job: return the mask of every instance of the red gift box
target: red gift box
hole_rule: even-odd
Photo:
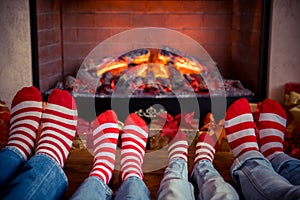
[[[10,112],[8,108],[4,102],[0,101],[0,149],[2,149],[5,145],[7,141],[9,133],[10,122]]]
[[[285,86],[285,96],[284,109],[286,110],[287,116],[287,133],[285,139],[285,143],[287,147],[287,152],[293,154],[300,154],[300,83],[287,83]]]

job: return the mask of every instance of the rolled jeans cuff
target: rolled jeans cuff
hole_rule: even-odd
[[[231,168],[231,174],[238,170],[244,165],[246,161],[250,160],[255,159],[263,160],[271,166],[269,167],[272,167],[271,163],[263,156],[263,154],[258,151],[249,151],[245,153],[238,157],[234,160],[232,165]]]
[[[15,147],[11,146],[6,146],[8,147],[4,147],[2,150],[2,151],[6,151],[7,150],[11,151],[16,154],[19,158],[21,162],[25,162],[26,160],[19,150]]]
[[[284,153],[280,153],[276,155],[271,162],[276,172],[279,172],[282,167],[283,166],[289,161],[295,160],[293,161],[298,161],[297,159],[293,158],[288,155]]]
[[[107,184],[106,184],[99,178],[95,176],[89,176],[89,177],[84,180],[84,181],[76,191],[71,198],[72,200],[81,199],[103,199],[108,200],[112,199],[113,193],[113,191],[109,188]]]

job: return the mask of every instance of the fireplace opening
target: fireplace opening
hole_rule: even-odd
[[[254,100],[262,99],[266,95],[264,91],[266,76],[266,58],[262,55],[267,53],[260,48],[266,48],[267,35],[266,31],[268,23],[268,5],[264,5],[266,1],[220,0],[206,1],[195,1],[191,0],[183,1],[102,1],[30,0],[32,7],[36,14],[36,38],[35,43],[37,52],[36,59],[34,83],[42,92],[46,93],[54,87],[75,81],[71,78],[80,73],[84,73],[82,83],[76,85],[75,92],[78,98],[85,102],[84,96],[88,96],[88,91],[102,97],[101,102],[109,102],[110,94],[115,93],[115,86],[123,81],[128,84],[127,80],[120,80],[123,71],[134,70],[139,74],[138,79],[132,83],[131,92],[135,98],[130,103],[134,105],[138,104],[151,106],[151,95],[158,97],[163,96],[172,99],[170,90],[180,86],[178,79],[184,81],[182,89],[184,94],[191,92],[197,94],[197,100],[206,101],[204,97],[209,96],[207,88],[202,75],[209,70],[204,63],[195,56],[186,54],[176,48],[172,48],[166,44],[165,48],[137,48],[132,51],[124,52],[118,56],[111,54],[111,58],[105,61],[101,61],[93,59],[86,62],[88,68],[92,66],[109,65],[102,68],[94,68],[85,71],[79,70],[89,52],[102,41],[114,35],[127,30],[143,27],[163,27],[177,31],[190,37],[202,45],[212,58],[224,80],[224,88],[230,103],[235,97],[247,96]],[[83,90],[85,82],[84,75],[99,78],[101,83],[94,91]],[[202,107],[210,107],[212,100],[201,102]],[[170,76],[170,70],[178,77],[165,78],[166,75]],[[139,102],[139,97],[142,97],[148,101]],[[103,108],[98,108],[97,112],[101,112]],[[100,103],[98,97],[95,102]],[[161,37],[168,37],[166,34]],[[153,69],[149,71],[149,67]]]
[[[96,57],[92,56],[103,50],[99,47],[95,48],[85,60],[77,74],[74,86],[72,92],[77,100],[80,115],[86,118],[93,119],[95,113],[97,115],[108,109],[114,109],[122,120],[128,115],[127,111],[131,112],[144,111],[150,108],[155,109],[152,105],[161,105],[165,111],[175,116],[181,113],[189,113],[194,112],[196,116],[203,119],[208,112],[211,112],[211,98],[219,99],[217,101],[228,101],[228,105],[238,98],[245,97],[249,99],[253,98],[254,93],[243,86],[239,80],[220,79],[220,74],[215,64],[203,49],[204,54],[196,58],[186,53],[164,45],[161,49],[155,48],[143,48],[135,49],[117,56]],[[223,118],[225,109],[218,109],[218,112],[214,114],[217,119]],[[95,99],[95,110],[86,108],[94,108],[93,103]],[[201,107],[198,113],[196,107]],[[144,120],[149,121],[149,116]]]

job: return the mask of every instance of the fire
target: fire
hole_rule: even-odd
[[[203,68],[200,63],[197,63],[189,60],[185,58],[176,57],[175,60],[174,65],[182,75],[185,74],[200,74],[202,72]]]
[[[167,66],[162,64],[151,63],[149,64],[144,64],[140,66],[139,67],[137,70],[136,76],[145,77],[146,77],[148,73],[152,72],[156,78],[160,77],[161,78],[169,78],[169,73],[168,68]]]
[[[104,68],[98,67],[101,68],[96,71],[97,76],[99,76],[107,72],[109,72],[109,71],[113,73],[113,75],[117,75],[124,70],[128,68],[128,62],[126,61],[114,61],[116,62],[112,62],[105,67],[102,67]]]
[[[150,57],[150,50],[148,53],[140,56],[135,57],[133,61],[131,62],[137,65],[148,62]]]
[[[161,54],[158,55],[158,59],[160,62],[158,63],[166,65],[170,60],[169,58]]]
[[[203,63],[194,58],[175,50],[171,51],[164,49],[138,49],[126,53],[116,58],[112,57],[101,59],[100,64],[96,65],[99,61],[88,60],[86,71],[90,73],[81,73],[81,77],[75,87],[74,91],[78,92],[111,95],[117,87],[117,92],[124,95],[132,94],[136,96],[170,95],[174,95],[174,91],[186,94],[196,93],[200,95],[209,95],[210,90],[221,91],[223,87],[220,87],[213,71]],[[224,87],[227,94],[233,96],[253,96],[253,93],[242,86],[241,82],[234,80],[224,80]],[[97,87],[95,90],[95,82],[97,82]],[[95,72],[98,77],[95,79]]]
[[[155,77],[169,78],[169,74],[167,65],[172,62],[174,66],[181,74],[200,74],[203,69],[200,63],[193,61],[183,57],[177,56],[172,60],[171,58],[160,53],[160,49],[149,49],[149,51],[143,55],[139,55],[133,58],[128,57],[124,57],[121,59],[110,63],[105,66],[101,65],[98,69],[96,73],[99,76],[107,72],[112,72],[115,76],[122,72],[122,71],[127,69],[129,65],[133,65],[140,68],[137,71],[137,76],[146,77],[146,73],[147,75],[151,70]]]

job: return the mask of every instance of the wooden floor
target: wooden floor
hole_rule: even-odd
[[[84,149],[80,150],[76,149],[72,150],[67,161],[65,165],[64,170],[69,180],[69,186],[67,190],[63,199],[69,199],[76,190],[88,175],[92,167],[93,162],[93,158],[89,151]],[[214,165],[215,167],[223,177],[224,179],[235,187],[236,187],[231,178],[229,170],[233,159],[231,152],[227,151],[217,151],[215,158]],[[147,186],[150,191],[152,199],[156,199],[156,196],[165,168],[164,166],[163,168],[158,170],[145,173],[144,180]],[[117,191],[120,185],[119,176],[119,171],[115,170],[110,186],[113,191]],[[189,175],[191,171],[193,166],[194,153],[195,151],[193,144],[189,147]],[[197,193],[197,190],[195,186],[195,193]]]

